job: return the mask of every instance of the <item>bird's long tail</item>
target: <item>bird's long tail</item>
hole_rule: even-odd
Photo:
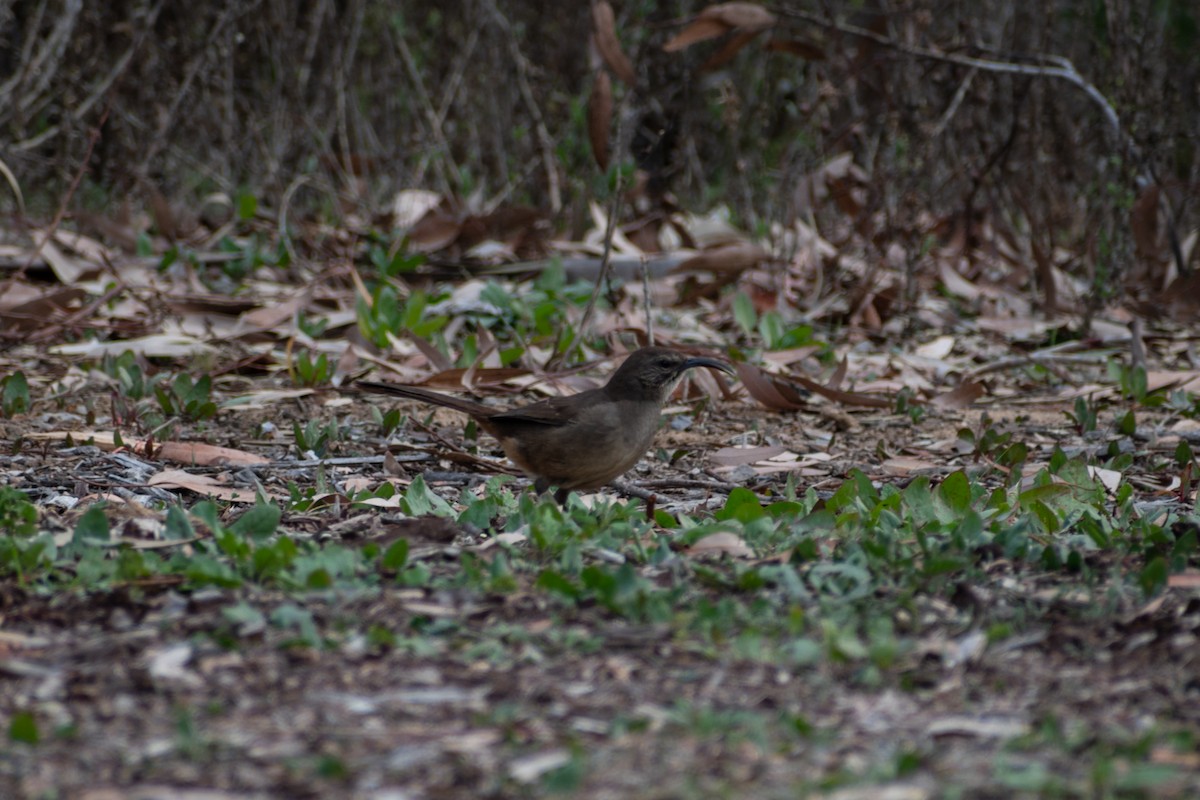
[[[476,402],[414,386],[366,381],[356,381],[353,385],[357,388],[367,392],[402,397],[449,408],[465,413],[473,417],[485,419],[496,412],[496,410]]]

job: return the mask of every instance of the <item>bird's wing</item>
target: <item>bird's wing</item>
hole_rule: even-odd
[[[523,422],[551,426],[562,426],[568,424],[574,419],[573,406],[571,402],[576,397],[555,397],[525,406],[497,413],[492,416],[492,420],[496,421]]]

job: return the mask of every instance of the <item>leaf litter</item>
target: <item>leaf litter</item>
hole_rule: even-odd
[[[1050,522],[1087,508],[1047,504],[1092,478],[1112,506],[1128,490],[1145,514],[1193,516],[1196,483],[1179,448],[1200,441],[1194,422],[1199,381],[1193,332],[1169,319],[1151,320],[1142,374],[1130,367],[1130,313],[1112,308],[1093,339],[1053,341],[1073,320],[1038,314],[1029,298],[983,268],[995,255],[932,250],[917,268],[918,292],[905,310],[887,298],[913,277],[851,235],[832,240],[799,222],[758,243],[722,220],[677,214],[669,222],[692,246],[659,251],[634,242],[640,220],[619,226],[614,245],[632,269],[594,324],[612,354],[647,342],[650,326],[639,272],[652,262],[668,265],[647,274],[656,341],[732,354],[739,381],[696,375],[677,395],[655,449],[626,479],[646,485],[669,520],[699,519],[698,538],[682,527],[666,552],[631,566],[628,550],[582,541],[578,558],[597,565],[583,586],[552,572],[513,574],[505,564],[550,545],[536,516],[515,531],[487,531],[468,511],[504,466],[494,442],[464,436],[460,417],[407,404],[383,436],[388,409],[337,390],[365,372],[504,404],[594,386],[612,363],[590,342],[582,369],[557,364],[551,337],[534,322],[516,359],[504,356],[493,321],[529,299],[554,262],[596,256],[607,213],[594,206],[594,230],[580,242],[553,242],[538,215],[517,208],[469,209],[432,193],[408,189],[391,206],[419,260],[389,275],[391,254],[317,223],[289,235],[301,262],[275,266],[263,254],[279,236],[256,217],[224,235],[241,252],[153,243],[151,258],[60,229],[40,248],[6,245],[0,311],[3,374],[23,373],[34,407],[1,418],[3,482],[27,493],[61,549],[71,547],[92,498],[109,496],[110,548],[186,554],[238,524],[238,509],[267,497],[286,509],[275,529],[244,522],[244,535],[343,545],[348,556],[376,548],[393,584],[328,592],[339,565],[283,551],[296,585],[235,580],[207,562],[176,575],[139,574],[48,596],[10,575],[0,583],[0,703],[7,719],[30,710],[41,743],[12,750],[6,762],[27,797],[59,784],[99,798],[108,787],[207,786],[305,796],[388,785],[435,793],[572,780],[582,796],[632,796],[652,785],[783,791],[849,772],[872,785],[866,796],[937,797],[937,773],[972,792],[1020,772],[1019,759],[1000,745],[1031,748],[1044,769],[1081,780],[1066,742],[1081,729],[1106,730],[1115,770],[1133,770],[1136,731],[1149,720],[1169,731],[1195,731],[1196,564],[1162,577],[1162,593],[1148,603],[1118,580],[1104,597],[1057,569],[1033,570],[1001,551],[983,565],[977,582],[903,597],[900,585],[871,590],[916,645],[889,654],[888,634],[825,617],[822,635],[789,639],[787,657],[763,657],[752,630],[707,638],[630,610],[623,592],[671,588],[674,574],[688,574],[706,615],[731,614],[721,599],[794,591],[790,614],[823,614],[812,597],[853,597],[864,580],[860,565],[822,558],[840,547],[831,519],[811,516],[813,552],[771,552],[761,521],[796,512],[787,484],[832,503],[843,486],[907,488],[932,475],[928,519],[962,514],[952,475],[1017,472],[1024,503]],[[808,201],[857,214],[854,185],[866,177],[843,155],[809,177]],[[362,304],[383,315],[394,310],[362,277],[403,297],[439,296],[403,326],[372,342]],[[1172,768],[1155,795],[1183,797],[1199,785],[1193,754],[1162,737],[1149,760]],[[679,47],[735,29],[771,25],[730,5],[685,27]],[[1124,453],[1119,469],[1097,466],[1045,486],[1031,481],[1063,453]],[[163,502],[190,506],[206,498],[231,502],[207,522],[169,535]],[[1103,547],[1080,545],[1078,570],[1097,577],[1142,567]],[[156,396],[143,383],[157,374],[190,373],[153,421],[139,402]],[[910,779],[872,780],[868,766],[883,753],[920,764]],[[810,561],[804,584],[762,583],[761,569]],[[252,262],[236,295],[220,289],[238,258]],[[489,590],[446,588],[461,574],[493,575]],[[600,45],[607,68],[623,72],[619,44],[606,34]],[[196,221],[188,241],[212,243],[219,232]],[[609,513],[609,490],[588,499],[589,514]],[[1079,296],[1064,275],[1056,301],[1065,308]],[[579,307],[561,299],[561,326],[578,322]],[[328,372],[300,364],[326,353]],[[1017,461],[998,439],[1028,448]]]

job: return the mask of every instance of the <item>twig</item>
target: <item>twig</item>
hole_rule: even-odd
[[[430,134],[445,163],[449,165],[449,175],[457,181],[460,173],[449,144],[445,137],[441,121],[428,92],[414,58],[403,36],[391,37],[404,65],[417,98],[422,108]],[[443,185],[443,192],[449,193],[453,188],[444,168],[439,170]],[[423,167],[414,182],[419,186],[425,176]]]
[[[656,479],[639,482],[641,486],[649,488],[667,489],[671,488],[702,489],[728,494],[739,486],[725,482],[694,479]]]
[[[574,341],[586,336],[596,302],[612,271],[612,244],[616,229],[622,193],[622,176],[619,156],[622,146],[622,130],[623,108],[628,95],[622,100],[622,108],[618,110],[614,137],[615,147],[611,148],[615,157],[613,161],[614,179],[613,194],[611,198],[604,239],[604,244],[599,271],[596,280],[595,288],[586,305]]]
[[[518,43],[520,38],[512,28],[511,24],[498,8],[494,0],[487,0],[487,5],[498,25],[504,30],[511,55],[517,67],[517,81],[522,96],[534,121],[534,125],[546,175],[551,209],[556,214],[562,210],[562,199],[554,153],[554,143],[550,135],[528,80],[530,65],[520,49]]]
[[[644,254],[640,260],[643,289],[645,318],[647,333],[648,344],[654,347],[655,341],[649,276],[648,261]]]
[[[47,340],[57,335],[59,331],[68,328],[75,323],[88,317],[101,307],[124,292],[127,287],[120,281],[101,296],[65,319],[42,327],[24,340],[25,345]]]
[[[1098,88],[1081,76],[1072,63],[1066,58],[1050,55],[1038,55],[1040,59],[1051,64],[1023,64],[945,53],[902,43],[871,30],[847,23],[840,22],[809,12],[789,8],[785,9],[772,9],[778,16],[801,20],[826,28],[869,40],[881,45],[912,56],[954,64],[984,71],[1046,77],[1063,79],[1080,89],[1099,106],[1115,134],[1121,135],[1122,131],[1119,116],[1109,101]]]
[[[957,112],[975,78],[980,70],[976,67],[970,70],[960,85],[946,110],[932,131],[932,137],[939,137],[943,132]]]
[[[67,120],[77,120],[83,118],[123,74],[134,56],[152,31],[165,0],[159,0],[147,14],[145,20],[133,42],[117,61],[107,74],[84,100],[67,111]],[[23,151],[35,148],[56,135],[62,130],[62,122],[49,126],[34,136],[13,145],[12,150]],[[0,90],[0,98],[5,94]]]
[[[19,280],[24,278],[26,273],[39,256],[47,243],[55,234],[65,215],[68,204],[78,188],[84,175],[87,171],[93,151],[109,114],[109,108],[105,108],[96,126],[89,131],[87,146],[79,167],[74,176],[51,222],[47,227],[44,236],[35,248],[19,271],[10,280]]]

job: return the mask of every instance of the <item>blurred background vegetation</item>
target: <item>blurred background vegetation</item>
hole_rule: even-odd
[[[862,240],[921,252],[929,235],[969,240],[997,227],[1034,240],[1040,253],[1062,248],[1095,285],[1115,285],[1145,260],[1187,274],[1177,239],[1196,227],[1200,163],[1200,10],[1192,0],[1057,0],[1053,2],[807,2],[771,7],[779,21],[723,64],[713,64],[721,39],[666,53],[661,46],[704,7],[703,2],[614,2],[616,33],[637,74],[633,87],[616,80],[613,131],[622,139],[618,169],[640,168],[649,202],[698,210],[727,205],[737,223],[753,234],[831,209],[822,231],[849,224]],[[67,210],[112,212],[125,202],[141,209],[161,198],[195,205],[209,193],[249,191],[273,207],[300,176],[325,190],[294,198],[298,206],[325,203],[325,211],[384,209],[398,190],[416,187],[489,206],[528,205],[549,213],[555,229],[579,233],[590,200],[606,198],[615,182],[596,168],[588,138],[587,105],[593,82],[605,68],[588,44],[593,24],[588,5],[511,0],[305,0],[170,3],[163,0],[5,0],[0,8],[0,156],[25,192],[32,215],[51,216],[78,174],[83,179]],[[920,52],[1029,65],[1063,57],[1108,101],[1121,126],[1115,128],[1101,103],[1067,79],[978,68]],[[812,176],[844,152],[852,155],[854,192],[824,208],[811,204]],[[1137,229],[1138,205],[1153,222]],[[13,194],[4,192],[0,209],[13,209]]]

